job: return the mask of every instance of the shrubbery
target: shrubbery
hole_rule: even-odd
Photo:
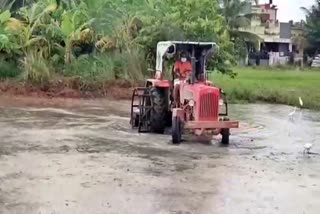
[[[38,85],[46,84],[54,76],[76,77],[88,82],[107,81],[117,79],[126,79],[132,81],[142,80],[148,74],[147,68],[154,68],[157,41],[163,40],[181,40],[214,41],[221,47],[217,57],[211,64],[224,73],[231,72],[226,62],[234,62],[234,45],[230,39],[225,19],[220,13],[219,6],[216,1],[208,0],[133,0],[96,0],[70,1],[40,0],[14,11],[6,10],[0,12],[0,54],[5,55],[7,60],[5,63],[1,63],[1,78],[14,77],[20,74],[25,80]]]

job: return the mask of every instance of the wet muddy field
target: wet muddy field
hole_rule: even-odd
[[[218,136],[209,143],[194,140],[185,142],[179,146],[172,146],[169,135],[138,134],[130,128],[128,115],[129,101],[102,101],[77,101],[75,106],[70,104],[57,106],[15,105],[9,102],[2,102],[0,110],[0,213],[43,214],[64,214],[68,213],[87,214],[182,214],[263,213],[318,214],[320,209],[320,113],[307,110],[295,113],[293,121],[289,121],[288,115],[292,108],[287,106],[259,104],[249,105],[231,105],[232,118],[241,121],[241,128],[232,131],[230,147],[220,147]],[[305,143],[313,143],[311,154],[303,154]]]

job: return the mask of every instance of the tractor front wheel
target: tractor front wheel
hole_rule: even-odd
[[[222,139],[221,143],[223,144],[221,145],[227,145],[225,146],[229,145],[230,130],[229,128],[225,128],[221,130]],[[223,117],[223,121],[229,121],[229,118],[225,117],[224,119]]]
[[[172,122],[172,143],[177,145],[181,143],[182,133],[182,123],[180,118],[178,117],[173,117]]]
[[[221,140],[222,145],[229,145],[229,139],[230,133],[230,129],[222,129],[221,132],[222,138],[222,142]]]

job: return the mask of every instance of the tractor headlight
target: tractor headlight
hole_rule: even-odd
[[[189,103],[188,103],[190,107],[194,107],[195,103],[195,101],[193,100],[189,100]]]
[[[223,99],[219,99],[219,106],[223,106],[224,104],[224,100]]]

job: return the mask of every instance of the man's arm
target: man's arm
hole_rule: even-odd
[[[189,79],[191,78],[192,72],[192,65],[189,61],[188,64],[186,67],[186,78]]]
[[[174,74],[175,78],[179,78],[180,76],[180,67],[178,62],[177,61],[174,65]]]

